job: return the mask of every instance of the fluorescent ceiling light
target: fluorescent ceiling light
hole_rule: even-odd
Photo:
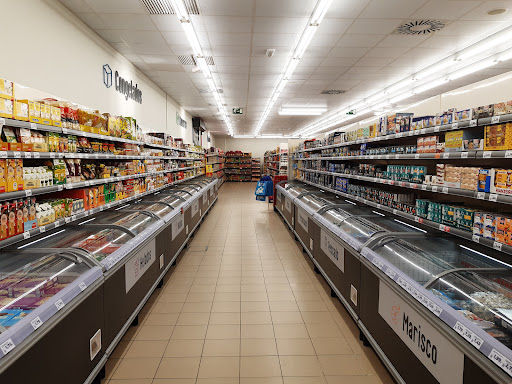
[[[315,108],[303,107],[305,108],[299,107],[295,108],[291,107],[282,107],[278,112],[279,115],[315,115],[317,116],[322,114],[326,112],[328,108]]]
[[[174,10],[177,16],[181,21],[186,20],[184,21],[189,21],[190,19],[186,8],[185,5],[182,0],[170,0]]]
[[[408,91],[401,94],[390,99],[390,104],[391,102],[393,104],[412,96],[413,96],[414,93],[412,91]]]
[[[468,66],[449,74],[449,78],[450,80],[454,80],[468,75],[484,69],[492,66],[496,64],[497,64],[497,60],[491,59],[487,60],[485,60]]]
[[[333,0],[318,0],[317,4],[300,39],[297,44],[292,50],[283,74],[280,79],[276,88],[275,88],[270,101],[267,105],[263,114],[258,123],[253,134],[257,136],[276,101],[277,101],[278,96],[284,88],[286,80],[290,79],[298,64],[298,62],[306,50],[314,35],[318,28],[318,26],[323,19],[332,1]]]
[[[428,82],[422,85],[415,88],[414,87],[413,93],[416,94],[422,93],[426,91],[437,87],[447,82],[448,80],[449,79],[443,77],[439,79]]]

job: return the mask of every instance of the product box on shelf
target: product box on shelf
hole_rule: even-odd
[[[467,147],[474,147],[476,142],[473,140],[478,139],[473,132],[472,133],[467,130],[458,130],[456,131],[452,131],[446,132],[445,137],[445,152],[454,152],[461,151],[471,149]],[[478,148],[473,149],[479,149]]]
[[[29,121],[35,123],[42,123],[41,114],[41,104],[38,102],[33,101],[24,99],[26,100],[17,100],[20,102],[28,105],[28,111]]]
[[[494,104],[490,104],[490,105],[481,106],[479,107],[473,108],[473,118],[482,119],[482,118],[486,118],[494,116]]]
[[[473,118],[473,113],[472,109],[464,109],[466,110],[456,111],[454,112],[453,119],[454,122],[469,120]]]
[[[24,121],[29,121],[29,108],[28,103],[18,100],[14,99],[14,119]]]
[[[14,100],[12,99],[0,98],[0,117],[6,118],[10,118],[12,119],[14,115]],[[0,82],[1,84],[1,79]]]
[[[15,98],[15,85],[13,82],[6,79],[0,78],[0,98],[11,99]]]
[[[509,150],[512,146],[512,124],[508,123],[506,124],[499,124],[495,125],[485,126],[484,131],[485,135],[484,144],[484,150]]]
[[[58,127],[62,127],[61,113],[61,109],[58,107],[54,106],[50,106],[51,110],[51,119],[52,125]]]

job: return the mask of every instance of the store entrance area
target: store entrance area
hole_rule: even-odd
[[[306,256],[279,216],[265,203],[254,200],[255,183],[225,183],[219,191],[218,201],[204,221],[175,269],[170,271],[162,288],[156,290],[139,315],[139,325],[131,327],[107,362],[107,377],[102,383],[117,384],[214,384],[301,384],[340,383],[363,384],[393,383],[392,379],[372,349],[363,346],[359,338],[359,330],[338,300],[330,297],[330,289],[320,276],[315,273]]]

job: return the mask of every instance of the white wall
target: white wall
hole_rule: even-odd
[[[0,77],[5,78],[28,87],[37,89],[62,99],[68,100],[87,107],[114,114],[135,117],[141,126],[154,131],[165,132],[184,139],[185,143],[192,143],[192,125],[191,116],[187,113],[171,98],[126,59],[91,30],[56,0],[0,0],[3,31],[9,31],[8,38],[3,39],[2,51],[4,55],[0,63]],[[117,70],[124,79],[137,83],[142,92],[143,103],[139,104],[132,100],[125,100],[124,96],[115,90],[115,85],[107,89],[103,82],[103,64],[109,64],[113,71]],[[187,129],[183,129],[176,124],[176,110],[187,122]],[[21,89],[21,93],[30,91]],[[205,139],[202,144],[207,144]]]
[[[224,152],[238,150],[245,152],[251,152],[253,158],[259,158],[263,161],[264,153],[268,150],[274,150],[282,143],[286,143],[288,140],[280,139],[268,139],[246,138],[237,139],[227,136],[217,136],[215,139],[215,145],[224,151]]]

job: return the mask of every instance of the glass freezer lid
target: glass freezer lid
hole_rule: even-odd
[[[39,253],[32,254],[28,253],[4,252],[0,258],[0,334],[12,326],[77,279],[91,268],[85,263],[79,263],[71,258],[55,252],[43,256]]]
[[[143,201],[146,202],[162,202],[170,205],[174,208],[176,208],[185,202],[176,195],[170,194],[172,195],[159,194],[157,195],[149,196],[145,197]]]
[[[315,187],[311,187],[306,185],[302,185],[298,186],[299,185],[295,185],[290,187],[287,191],[291,196],[295,198],[296,197],[302,193],[307,192],[316,192],[321,193],[319,189]]]
[[[137,235],[159,221],[155,218],[140,212],[123,212],[123,210],[118,211],[107,211],[98,216],[78,224],[79,225],[87,225],[91,224],[95,225],[99,224],[104,225],[112,224],[121,226],[129,230],[136,235]],[[135,204],[128,206],[128,209],[136,209],[136,205]]]
[[[343,204],[343,207],[339,207],[327,208],[325,212],[321,213],[324,218],[330,222],[337,225],[348,218],[354,216],[363,216],[361,215],[379,217],[379,214],[375,213],[372,209],[364,206],[354,205],[350,204],[345,201],[341,200],[338,204]]]
[[[173,208],[172,208],[165,204],[160,202],[153,202],[155,203],[147,202],[143,202],[145,201],[138,203],[132,208],[148,212],[150,212],[154,214],[158,217],[162,219],[173,211]]]
[[[349,243],[353,248],[358,249],[372,237],[377,233],[392,232],[413,232],[417,230],[401,223],[390,217],[384,217],[374,214],[376,216],[370,217],[354,216],[350,217],[335,225],[339,228],[339,232],[343,233],[343,239]]]
[[[512,348],[512,270],[508,269],[488,271],[473,271],[469,270],[452,272],[438,279],[428,287],[432,293],[451,307],[460,315],[464,317],[509,348]]]
[[[482,253],[460,244],[453,239],[438,237],[434,237],[420,234],[420,235],[399,239],[395,237],[383,238],[373,247],[373,252],[392,264],[407,275],[420,284],[424,285],[438,276],[449,271],[460,268],[466,269],[485,268],[503,268],[504,264],[493,258]]]
[[[106,228],[100,229],[84,226],[69,227],[56,232],[50,233],[44,237],[20,245],[17,249],[26,248],[78,248],[86,251],[94,258],[99,262],[116,251],[128,242],[133,237],[127,233],[119,229]]]

